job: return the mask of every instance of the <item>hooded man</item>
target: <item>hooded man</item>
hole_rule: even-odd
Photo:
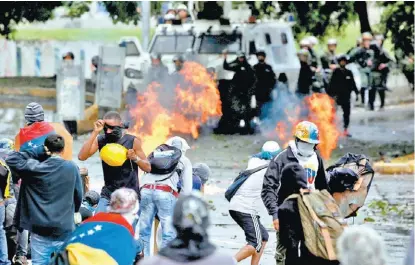
[[[102,158],[102,165],[105,184],[101,191],[101,196],[96,212],[105,212],[109,203],[111,197],[111,193],[117,189],[124,187],[130,188],[136,190],[137,194],[139,193],[138,172],[138,167],[146,172],[150,172],[151,166],[146,157],[142,149],[140,140],[134,136],[129,134],[124,131],[125,127],[119,113],[114,111],[110,111],[105,114],[102,120],[95,121],[94,129],[87,141],[83,145],[78,155],[79,160],[84,161],[93,155],[98,151],[102,151],[104,147],[110,144],[117,144],[127,149],[127,158],[121,166],[112,166]],[[103,129],[104,134],[99,135]],[[109,154],[109,159],[114,155]]]
[[[273,141],[267,141],[263,146],[260,152],[252,157],[248,162],[248,166],[246,170],[250,170],[254,171],[244,183],[240,187],[230,201],[229,210],[230,215],[237,224],[241,227],[245,234],[247,244],[235,255],[235,259],[239,262],[249,257],[252,257],[251,265],[258,265],[259,263],[269,237],[268,233],[263,225],[261,224],[258,210],[261,204],[261,192],[263,184],[264,175],[269,164],[281,150],[277,142]]]
[[[319,190],[328,189],[327,181],[323,161],[319,154],[316,152],[317,144],[319,144],[319,131],[316,125],[307,121],[303,121],[296,126],[295,133],[295,140],[289,142],[289,146],[284,150],[274,159],[270,163],[266,173],[265,173],[262,191],[262,199],[269,213],[273,218],[274,227],[277,232],[277,240],[279,237],[279,223],[278,210],[280,206],[289,195],[282,180],[282,171],[285,166],[290,163],[296,163],[302,166],[305,170],[307,174],[307,185],[309,190]],[[277,265],[284,264],[285,256],[285,249],[281,244],[281,240],[278,240],[276,252],[276,259]]]
[[[276,83],[276,77],[274,72],[271,66],[265,62],[266,57],[266,53],[264,51],[260,51],[256,53],[256,55],[258,60],[257,64],[253,66],[254,71],[257,79],[257,82],[255,88],[255,95],[257,106],[257,111],[256,116],[260,118],[261,110],[263,105],[271,100],[271,93]]]
[[[297,200],[297,198],[289,198],[281,204],[278,211],[280,230],[278,245],[279,243],[286,249],[286,254],[285,265],[300,265],[304,264],[317,265],[335,265],[339,262],[325,260],[312,255],[308,250],[305,245],[304,233],[299,210]],[[308,187],[307,174],[304,168],[299,163],[289,163],[282,168],[281,177],[281,182],[284,183],[284,191],[280,194],[286,198],[293,194],[299,194],[308,191]]]
[[[171,173],[165,174],[148,173],[143,176],[141,180],[141,202],[140,225],[140,237],[144,244],[144,254],[146,257],[150,256],[150,241],[152,226],[156,214],[160,220],[162,228],[162,247],[175,238],[175,232],[171,224],[174,206],[179,195],[178,184],[181,178],[183,183],[181,192],[187,194],[192,191],[192,165],[190,161],[186,156],[186,151],[191,149],[185,139],[176,136],[166,140],[166,145],[174,147],[181,151],[181,156],[176,168]]]
[[[233,265],[237,263],[230,255],[219,253],[214,245],[209,241],[208,230],[210,224],[209,211],[207,207],[207,203],[201,198],[199,193],[191,193],[193,194],[181,196],[176,203],[172,222],[178,236],[175,238],[159,251],[158,255],[144,260],[139,265],[156,265],[160,264],[167,265],[179,265],[183,264],[206,265],[216,264],[225,265]]]

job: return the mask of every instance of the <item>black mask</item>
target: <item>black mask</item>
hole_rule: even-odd
[[[264,59],[260,59],[258,60],[260,63],[264,63],[266,61]]]
[[[105,125],[104,130],[105,134],[105,138],[108,144],[109,143],[114,143],[118,142],[121,139],[122,135],[122,127],[118,126],[111,126]],[[112,129],[112,131],[111,133],[107,133],[107,129]]]

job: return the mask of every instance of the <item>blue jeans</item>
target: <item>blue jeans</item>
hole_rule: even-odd
[[[8,252],[6,234],[3,225],[3,224],[5,220],[5,208],[4,201],[1,201],[0,210],[0,265],[9,265],[11,264],[9,260],[8,259]]]
[[[48,265],[51,259],[51,255],[62,247],[65,242],[66,236],[61,238],[56,239],[42,236],[38,235],[34,233],[31,233],[31,251],[32,265]]]
[[[163,191],[159,190],[145,189],[145,188],[141,190],[140,221],[140,238],[144,245],[144,256],[149,258],[150,254],[150,241],[152,226],[156,213],[159,217],[162,229],[162,247],[166,246],[166,244],[175,238],[176,234],[172,224],[172,220],[174,208],[177,199],[173,194]]]
[[[109,205],[110,201],[108,199],[101,197],[98,203],[96,210],[95,209],[95,214],[101,212],[107,212],[107,208]]]

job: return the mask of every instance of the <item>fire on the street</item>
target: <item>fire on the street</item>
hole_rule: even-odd
[[[132,116],[135,120],[135,124],[133,128],[133,133],[141,138],[143,151],[148,154],[155,148],[166,140],[175,133],[190,135],[195,139],[199,137],[199,127],[211,118],[216,118],[221,116],[221,104],[219,92],[215,81],[215,77],[211,74],[200,64],[193,62],[186,62],[180,72],[181,80],[174,89],[174,93],[169,93],[168,85],[172,82],[167,85],[154,82],[149,85],[146,91],[138,96],[136,108],[130,110]]]
[[[336,125],[336,112],[334,100],[326,94],[316,93],[306,97],[301,104],[305,107],[303,110],[298,106],[293,109],[285,109],[287,121],[279,121],[275,128],[275,132],[281,145],[282,146],[286,147],[291,139],[295,132],[295,126],[300,122],[304,120],[308,120],[316,124],[319,129],[320,137],[320,143],[318,146],[319,151],[324,159],[329,159],[332,151],[336,148],[340,133]]]

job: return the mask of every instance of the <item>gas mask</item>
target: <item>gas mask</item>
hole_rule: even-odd
[[[122,131],[123,127],[119,126],[112,126],[105,124],[104,128],[105,138],[106,139],[108,143],[115,143],[119,141],[121,139],[122,135]],[[109,129],[113,130],[109,133],[106,131]]]
[[[315,152],[315,146],[317,145],[309,143],[296,140],[296,144],[298,151],[299,154],[304,157],[311,157]]]

